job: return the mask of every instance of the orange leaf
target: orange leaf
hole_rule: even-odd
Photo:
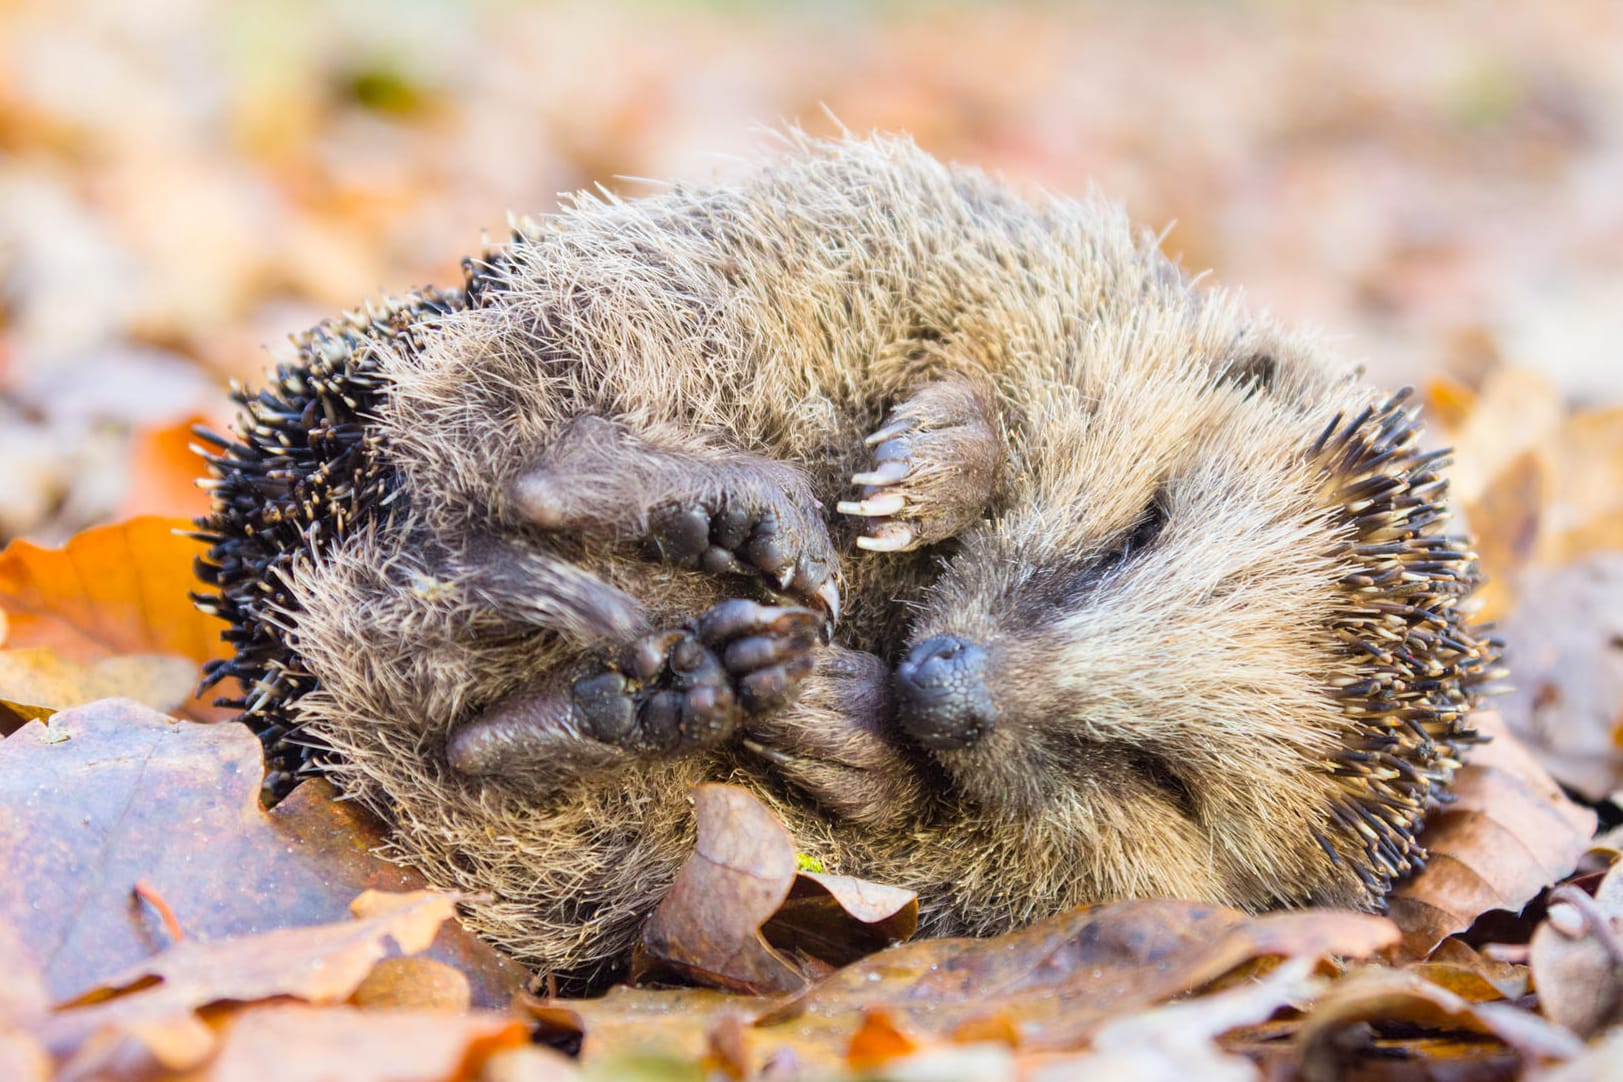
[[[194,699],[198,663],[230,655],[230,646],[220,638],[226,624],[195,609],[188,594],[197,587],[192,561],[204,551],[201,542],[174,532],[190,528],[188,520],[146,516],[83,531],[60,548],[47,549],[19,539],[0,552],[0,628],[9,651],[0,697],[28,708],[17,712],[27,718],[111,695],[129,696],[155,708],[211,721],[223,716],[208,705],[219,692],[214,689]],[[192,670],[177,680],[174,659],[182,659]]]
[[[136,431],[130,450],[130,484],[121,506],[119,518],[128,518],[141,515],[162,515],[191,519],[203,516],[209,511],[210,501],[206,491],[198,487],[197,480],[205,471],[204,461],[193,448],[192,426],[200,424],[219,424],[218,420],[194,415],[171,424]]]
[[[47,549],[19,539],[0,552],[0,605],[9,617],[8,647],[48,646],[63,658],[86,664],[117,654],[172,654],[202,661],[231,655],[220,636],[225,624],[194,609],[188,594],[197,587],[191,561],[204,551],[200,542],[173,532],[192,528],[188,520],[145,516],[83,531],[58,549]]]

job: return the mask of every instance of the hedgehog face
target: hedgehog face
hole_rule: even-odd
[[[1040,442],[1021,448],[1008,511],[970,532],[931,590],[895,679],[904,729],[939,760],[961,793],[989,808],[1021,814],[1052,806],[1127,771],[1195,818],[1264,764],[1289,780],[1325,760],[1337,737],[1340,711],[1324,689],[1347,663],[1329,626],[1343,536],[1317,498],[1318,473],[1309,461],[1309,445],[1323,423],[1293,401],[1252,393],[1190,369],[1171,369],[1134,386],[1100,381],[1089,409],[1054,408],[1032,427]],[[1272,777],[1261,793],[1280,791]]]

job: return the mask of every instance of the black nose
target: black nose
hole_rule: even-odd
[[[904,732],[922,747],[939,750],[962,749],[975,743],[991,730],[997,709],[985,684],[988,656],[985,648],[952,636],[934,636],[914,646],[897,666],[893,679],[900,705],[899,719]]]

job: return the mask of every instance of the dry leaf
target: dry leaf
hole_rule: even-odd
[[[467,976],[457,969],[442,962],[422,957],[399,957],[380,960],[351,996],[350,1003],[371,1009],[382,1007],[464,1012],[471,1007],[471,989]]]
[[[1485,621],[1497,620],[1513,610],[1519,598],[1521,576],[1533,559],[1540,540],[1545,488],[1545,474],[1540,455],[1532,450],[1515,457],[1490,482],[1478,500],[1464,508],[1487,580],[1476,597],[1481,607],[1476,618]]]
[[[1192,903],[1144,900],[1080,910],[1047,920],[1023,932],[982,940],[950,939],[915,942],[894,947],[839,970],[797,996],[743,997],[690,989],[657,991],[615,987],[604,997],[587,1000],[528,999],[525,1004],[553,1037],[581,1036],[581,1055],[589,1064],[634,1051],[691,1063],[708,1054],[718,1027],[739,1026],[740,1060],[758,1072],[771,1062],[790,1060],[805,1072],[829,1074],[843,1065],[842,1051],[867,1064],[906,1054],[910,1068],[941,1052],[945,1043],[994,1041],[1022,1052],[1075,1050],[1100,1026],[1211,982],[1252,959],[1282,957],[1313,962],[1330,955],[1366,956],[1397,941],[1397,930],[1381,917],[1331,911],[1309,911],[1252,918],[1233,911]]]
[[[1455,464],[1450,484],[1454,498],[1468,508],[1481,499],[1492,482],[1519,456],[1544,446],[1564,422],[1567,411],[1558,388],[1542,375],[1527,368],[1503,367],[1490,372],[1477,396],[1473,410],[1453,438]]]
[[[1601,881],[1593,897],[1572,884],[1551,893],[1546,918],[1533,935],[1530,952],[1530,966],[1544,1016],[1584,1038],[1594,1037],[1604,1029],[1623,1020],[1623,957],[1618,956],[1623,937],[1623,866],[1615,866]]]
[[[1226,1052],[1215,1043],[1220,1036],[1239,1027],[1264,1022],[1278,1010],[1306,1002],[1324,982],[1313,978],[1313,959],[1297,958],[1284,964],[1258,982],[1241,985],[1215,994],[1155,1008],[1107,1023],[1094,1034],[1087,1054],[1060,1059],[1031,1073],[1032,1082],[1062,1082],[1070,1079],[1093,1078],[1140,1082],[1250,1082],[1263,1076],[1248,1058]]]
[[[339,1077],[346,1082],[448,1082],[482,1077],[483,1066],[498,1053],[528,1045],[528,1030],[517,1018],[493,1013],[458,1014],[404,1009],[373,1011],[344,1007],[317,1008],[296,1004],[274,1004],[243,1011],[225,1032],[219,1054],[207,1069],[211,1082],[328,1082]],[[554,1054],[548,1058],[555,1072],[545,1077],[561,1081],[577,1075],[564,1056]]]
[[[84,666],[63,658],[46,647],[0,651],[0,702],[23,720],[45,720],[55,712],[101,699],[117,698],[130,699],[161,713],[175,712],[192,701],[198,685],[197,663],[179,656],[159,654],[117,655]],[[0,728],[0,735],[9,735],[14,727]]]
[[[195,609],[188,596],[197,586],[191,566],[203,550],[201,543],[173,532],[192,528],[186,520],[145,517],[81,532],[60,549],[45,549],[20,540],[0,552],[0,606],[7,614],[9,631],[5,644],[12,652],[26,648],[44,649],[66,662],[88,667],[116,655],[161,655],[188,658],[195,668],[207,659],[229,656],[230,648],[221,639],[224,623]],[[204,701],[192,700],[184,712],[210,721],[222,715]],[[0,687],[0,698],[20,701]],[[56,702],[29,705],[60,707]]]
[[[1408,971],[1473,1003],[1519,998],[1528,993],[1530,976],[1527,966],[1487,958],[1459,939],[1447,939],[1432,953],[1427,961],[1409,966]]]
[[[197,441],[191,430],[197,425],[221,426],[221,419],[196,414],[175,422],[139,430],[134,435],[130,452],[130,483],[117,517],[125,520],[146,514],[190,520],[202,517],[210,511],[209,493],[198,485],[198,480],[206,471],[204,460],[192,447]]]
[[[1398,886],[1388,899],[1390,917],[1403,929],[1404,948],[1413,957],[1423,957],[1448,936],[1468,928],[1479,915],[1498,908],[1517,912],[1544,888],[1570,872],[1586,849],[1596,823],[1594,813],[1571,802],[1494,714],[1485,712],[1473,719],[1478,729],[1493,739],[1472,749],[1452,788],[1455,801],[1430,815],[1421,839],[1429,853],[1426,869]]]
[[[796,959],[799,953],[821,962],[824,970],[909,936],[916,925],[916,901],[910,892],[842,877],[801,875],[797,870],[796,850],[788,831],[756,797],[739,787],[707,783],[694,792],[697,839],[694,852],[680,870],[668,894],[645,925],[634,974],[645,980],[663,966],[689,979],[736,991],[767,993],[803,988],[814,970]]]
[[[1556,778],[1590,800],[1600,800],[1623,785],[1623,633],[1623,553],[1596,553],[1562,569],[1537,569],[1527,574],[1524,600],[1502,624],[1513,687],[1498,703],[1507,724]]]
[[[1467,1033],[1493,1037],[1514,1049],[1529,1064],[1558,1062],[1579,1053],[1583,1046],[1563,1030],[1542,1022],[1526,1012],[1491,1003],[1475,1005],[1413,973],[1401,970],[1366,968],[1340,979],[1311,1008],[1298,1031],[1296,1042],[1303,1076],[1309,1079],[1342,1077],[1349,1060],[1342,1036],[1356,1023],[1394,1023],[1450,1033]]]
[[[131,703],[103,702],[57,714],[49,726],[35,721],[0,744],[0,833],[0,920],[9,920],[38,959],[47,959],[46,976],[54,1001],[76,996],[115,969],[137,963],[170,942],[156,914],[130,894],[143,881],[168,903],[186,934],[208,940],[342,918],[354,893],[371,887],[407,891],[424,885],[420,876],[371,855],[382,839],[377,827],[351,804],[335,802],[326,786],[305,784],[268,815],[258,803],[263,769],[258,741],[244,726],[173,721]],[[504,1004],[523,979],[523,970],[453,924],[435,946],[434,956],[466,970],[475,982],[475,1001],[486,1006]]]
[[[423,950],[433,941],[441,924],[453,917],[457,896],[419,891],[378,916],[336,924],[294,928],[214,941],[187,939],[130,968],[109,976],[100,987],[64,1005],[32,1027],[56,1056],[71,1053],[80,1070],[143,1053],[169,1069],[188,1069],[205,1061],[217,1047],[214,1032],[193,1013],[208,1005],[227,1001],[248,1002],[290,996],[318,1003],[336,1003],[350,997],[378,960],[394,949],[410,954]]]
[[[756,1019],[783,1002],[783,997],[749,997],[707,989],[642,989],[618,985],[599,997],[575,1000],[521,996],[521,1004],[540,1024],[542,1037],[561,1042],[579,1038],[581,1059],[591,1064],[613,1055],[660,1055],[686,1062],[696,1062],[709,1052],[712,1034],[722,1026],[742,1023],[749,1061],[758,1066],[776,1049],[792,1048],[801,1067],[818,1066],[830,1071],[841,1062],[820,1028],[812,1028],[813,1039],[793,1027],[776,1027],[765,1033],[753,1025]]]

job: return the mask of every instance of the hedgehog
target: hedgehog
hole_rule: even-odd
[[[829,869],[914,889],[926,934],[996,934],[1072,906],[1146,895],[1198,899],[1251,911],[1321,903],[1377,911],[1394,883],[1424,863],[1418,833],[1477,736],[1468,717],[1499,671],[1499,644],[1470,618],[1480,570],[1468,539],[1448,530],[1446,452],[1426,449],[1407,393],[1382,394],[1318,340],[1248,311],[1232,293],[1189,277],[1112,202],[1024,193],[975,169],[943,164],[899,136],[820,141],[797,134],[746,178],[625,199],[580,194],[465,265],[463,285],[379,303],[314,328],[257,394],[238,389],[235,431],[209,434],[213,496],[198,604],[226,619],[237,652],[208,675],[241,681],[233,706],[265,739],[274,791],[318,770],[390,823],[389,852],[443,886],[478,893],[467,922],[520,960],[576,988],[611,980],[694,843],[690,787],[709,780],[745,785],[779,814],[803,851]]]

